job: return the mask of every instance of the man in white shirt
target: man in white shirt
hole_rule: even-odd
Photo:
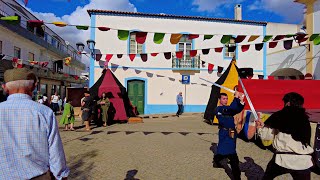
[[[309,168],[313,166],[311,154],[313,153],[313,149],[310,145],[311,133],[311,128],[308,115],[303,107],[304,99],[300,94],[292,92],[285,95],[283,99],[284,103],[284,108],[281,110],[274,113],[266,120],[265,125],[262,121],[257,121],[258,134],[262,140],[273,140],[273,146],[275,150],[274,156],[268,165],[263,179],[269,180],[284,174],[290,173],[294,179],[310,180],[310,175],[311,173]]]
[[[57,92],[55,92],[55,94],[51,96],[51,105],[52,109],[56,116],[57,111],[59,110],[59,106],[58,102],[60,98],[59,97]]]

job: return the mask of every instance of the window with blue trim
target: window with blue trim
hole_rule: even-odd
[[[129,50],[129,54],[139,54],[143,53],[143,44],[140,44],[136,42],[136,34],[135,32],[131,32],[130,35],[129,44],[130,42],[129,47],[130,45]]]
[[[173,68],[197,68],[199,63],[198,64],[198,59],[192,58],[191,59],[190,52],[191,51],[193,46],[193,41],[187,37],[190,35],[184,34],[181,38],[178,44],[177,49],[178,51],[182,51],[183,53],[183,57],[178,59],[176,56],[174,56],[172,64],[173,64]]]
[[[225,44],[224,49],[224,58],[231,58],[235,57],[236,53],[235,50],[231,51],[229,50],[233,48],[230,48],[236,46],[235,39],[236,38],[231,38],[229,42]]]

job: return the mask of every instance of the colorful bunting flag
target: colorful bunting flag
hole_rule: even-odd
[[[147,77],[153,77],[153,73],[146,72]]]
[[[250,46],[251,45],[242,45],[241,48],[242,52],[245,52],[249,50]]]
[[[12,59],[13,64],[12,62],[13,67],[18,68],[22,68],[23,67],[23,63],[22,60],[15,57]]]
[[[19,19],[19,17],[17,16],[7,16],[3,17],[0,17],[0,20],[7,21],[18,21]]]
[[[248,42],[250,42],[254,41],[261,36],[253,35],[249,38]]]
[[[312,41],[318,37],[320,35],[318,34],[312,34],[309,39],[311,41]]]
[[[106,54],[106,56],[105,60],[108,62],[112,59],[113,55],[114,54]]]
[[[277,41],[281,40],[285,38],[285,35],[278,35],[272,40]]]
[[[183,35],[184,34],[171,34],[170,41],[171,44],[177,44],[180,40]]]
[[[235,38],[235,43],[240,43],[247,37],[244,35],[238,35],[236,39]]]
[[[129,54],[129,57],[131,61],[133,61],[136,55],[137,54]]]
[[[299,44],[308,40],[308,37],[304,37],[306,38],[298,39],[298,42]]]
[[[146,54],[140,54],[141,60],[144,62],[146,62],[148,58],[148,55]]]
[[[228,46],[228,52],[235,52],[236,48],[236,46]]]
[[[259,44],[255,44],[255,48],[258,52],[259,51],[263,48],[264,44],[265,43],[257,43]]]
[[[215,35],[204,35],[204,40],[208,40],[213,39],[211,38]]]
[[[67,24],[63,22],[54,22],[51,24],[53,24],[59,27],[63,27],[67,26]]]
[[[44,22],[40,20],[28,20],[27,22],[30,27],[40,27],[45,24],[44,23]]]
[[[183,51],[178,51],[176,52],[176,56],[179,60],[180,59],[183,57]]]
[[[258,75],[258,79],[264,79],[264,75]]]
[[[293,40],[287,40],[285,41],[284,42],[284,47],[287,51],[288,50],[292,48]]]
[[[79,30],[88,30],[89,28],[89,26],[78,25],[75,27]]]
[[[71,57],[66,57],[65,59],[64,57],[65,65],[68,66],[69,66],[71,62],[72,58],[71,60]]]
[[[215,50],[215,52],[221,53],[223,49],[223,47],[217,47],[219,48],[214,48]]]
[[[218,73],[222,73],[222,72],[224,68],[225,67],[218,66]]]
[[[121,40],[127,40],[129,36],[129,31],[125,30],[118,30],[118,39]]]
[[[155,32],[154,37],[153,39],[154,43],[159,44],[161,44],[163,41],[165,34],[166,33],[156,33]]]
[[[190,50],[190,57],[195,57],[197,54],[197,50]]]
[[[50,63],[48,62],[39,62],[39,65],[43,68],[48,67],[46,66]]]
[[[274,42],[269,42],[269,48],[275,48],[277,46],[278,42],[279,41],[272,41]]]
[[[202,67],[205,67],[205,63],[207,63],[205,61],[201,61]]]
[[[170,58],[171,60],[171,52],[165,52],[164,55],[165,59],[169,60]]]
[[[124,66],[122,67],[124,71],[128,70],[130,68],[128,67]]]
[[[95,56],[95,60],[98,61],[100,61],[102,57],[102,54],[96,54]]]
[[[99,26],[101,27],[96,27],[101,31],[109,31],[111,29],[107,27],[103,27]]]
[[[146,32],[137,32],[136,35],[136,42],[139,44],[144,44],[146,40],[147,36],[148,33]]]
[[[313,41],[314,45],[319,45],[320,43],[320,36],[316,37]]]
[[[223,45],[224,44],[229,43],[232,37],[232,35],[223,35],[220,41]]]
[[[175,78],[168,77],[169,80],[171,81],[175,81]]]
[[[205,55],[209,54],[210,50],[211,49],[202,49],[202,54]]]
[[[211,72],[213,71],[214,65],[215,64],[208,63],[208,71]]]
[[[29,63],[32,65],[36,65],[40,62],[36,61],[29,60]]]
[[[156,57],[158,54],[159,53],[151,53],[151,56]]]
[[[199,34],[189,34],[188,37],[189,41],[190,40],[194,39],[199,38]]]
[[[271,35],[268,35],[264,36],[263,42],[267,42],[271,39],[272,39],[273,36]]]
[[[120,58],[118,59],[122,58],[123,54],[117,54],[117,58]]]
[[[142,71],[137,69],[135,69],[136,74],[140,74]]]

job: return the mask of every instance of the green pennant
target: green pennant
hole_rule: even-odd
[[[79,30],[88,30],[89,28],[89,26],[83,26],[79,25],[75,27]]]
[[[129,31],[125,30],[118,30],[118,36],[119,40],[127,40],[129,36]]]
[[[8,16],[4,17],[1,17],[0,19],[6,21],[18,21],[19,19],[19,17],[17,16]]]
[[[223,37],[221,39],[221,43],[224,44],[229,43],[229,42],[232,37],[232,35],[223,35]]]
[[[286,38],[290,38],[296,35],[294,34],[289,34],[285,35]]]
[[[266,35],[263,40],[263,42],[267,42],[274,36],[270,35]]]
[[[156,33],[155,32],[154,37],[153,39],[154,43],[159,44],[161,44],[163,41],[165,34],[166,33]]]
[[[209,40],[215,35],[204,35],[204,40]]]
[[[316,45],[319,45],[320,43],[320,36],[319,36],[315,38],[313,42],[315,46]]]
[[[318,34],[312,34],[309,39],[311,41],[312,41],[318,37],[320,35]]]

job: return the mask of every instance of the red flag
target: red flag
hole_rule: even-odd
[[[137,54],[129,54],[129,57],[131,61],[133,61],[136,55]]]
[[[97,28],[101,31],[109,31],[111,29],[107,27],[99,27]]]
[[[238,35],[236,39],[235,38],[235,43],[240,43],[247,37],[244,35]]]
[[[183,51],[178,51],[176,52],[176,56],[179,60],[180,59],[183,57]]]
[[[109,62],[112,58],[113,54],[106,54],[106,56],[105,60]]]
[[[208,63],[208,71],[213,71],[214,65],[215,64]]]
[[[197,54],[197,50],[190,50],[190,57],[195,57]]]
[[[152,56],[154,57],[158,55],[158,53],[151,53],[151,57]]]
[[[251,45],[243,45],[241,46],[242,52],[245,52],[249,50],[250,46]]]
[[[220,52],[218,53],[222,52],[223,48],[224,47],[217,47],[219,48],[215,48],[215,52]]]
[[[269,48],[275,48],[277,46],[278,42],[279,41],[275,41],[273,42],[269,42]]]
[[[96,54],[96,61],[100,61],[102,57],[102,54]]]
[[[136,42],[139,44],[144,44],[147,36],[147,32],[137,32],[136,35]]]
[[[190,40],[195,39],[199,37],[199,34],[189,34],[188,39]]]

